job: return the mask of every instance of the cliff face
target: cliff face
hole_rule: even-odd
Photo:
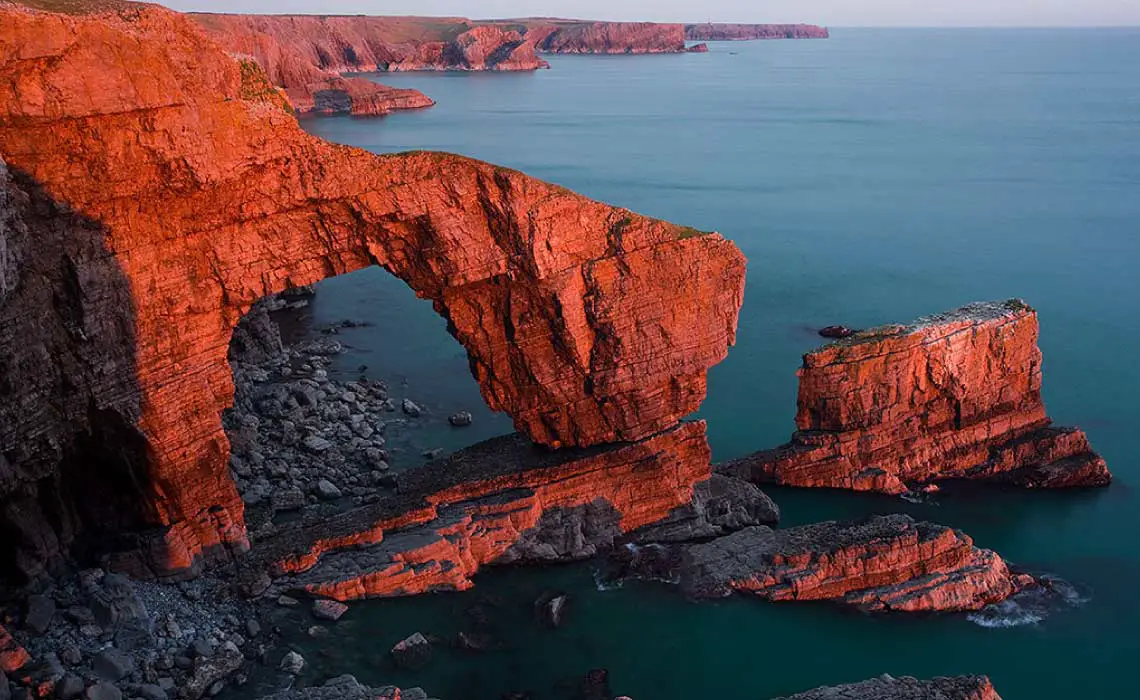
[[[491,407],[511,413],[519,429],[546,446],[580,446],[646,438],[695,410],[704,396],[706,368],[723,358],[734,337],[744,278],[744,258],[728,241],[603,205],[508,170],[454,156],[422,153],[382,157],[310,138],[281,107],[279,95],[245,91],[241,67],[182,16],[151,5],[99,16],[64,16],[0,6],[0,154],[22,182],[5,211],[5,235],[18,251],[56,244],[60,256],[21,254],[4,261],[5,364],[0,379],[10,398],[0,405],[0,492],[3,514],[4,564],[30,573],[21,552],[60,554],[70,537],[60,514],[81,510],[37,490],[53,483],[79,495],[85,482],[68,468],[68,454],[100,456],[75,468],[90,479],[124,485],[129,537],[115,542],[131,553],[114,561],[121,568],[158,573],[192,572],[205,555],[246,547],[242,504],[227,472],[228,448],[219,413],[232,402],[232,377],[225,358],[233,326],[254,301],[269,294],[369,265],[382,265],[404,280],[449,320]],[[40,371],[55,356],[76,357],[75,365]],[[20,205],[33,189],[44,205]],[[82,524],[105,516],[87,513]]]
[[[1007,598],[1033,579],[1013,575],[998,554],[978,548],[967,535],[949,528],[898,515],[874,517],[862,523],[829,522],[778,530],[762,526],[750,527],[706,543],[681,545],[673,556],[678,562],[676,573],[685,592],[697,598],[721,597],[734,593],[747,593],[771,601],[834,601],[870,611],[945,612],[976,610]]]
[[[390,88],[362,78],[342,77],[341,73],[383,71],[434,70],[532,70],[548,66],[535,55],[534,48],[516,32],[494,26],[474,26],[466,20],[455,18],[190,14],[206,33],[231,53],[249,56],[264,68],[273,84],[284,87],[297,111],[332,112],[372,115],[431,106],[434,102],[416,90]]]
[[[901,493],[910,486],[948,479],[996,479],[1028,487],[1099,486],[1112,479],[1103,460],[1091,450],[1085,434],[1077,429],[1052,427],[1041,398],[1041,359],[1036,312],[1017,300],[999,303],[975,304],[905,326],[890,326],[864,332],[806,355],[801,369],[797,431],[788,445],[724,465],[725,472],[796,486],[818,486]]]
[[[691,41],[728,41],[774,39],[822,39],[829,38],[829,29],[820,26],[803,24],[739,24],[705,23],[703,24],[689,24],[684,26],[684,37]]]
[[[556,54],[639,54],[680,53],[685,51],[685,37],[683,25],[676,24],[617,22],[599,22],[556,20],[530,20],[522,22],[526,29],[526,38],[535,45],[540,52]]]
[[[908,677],[893,677],[886,675],[876,679],[839,686],[820,688],[777,700],[881,700],[1001,700],[988,677],[982,676],[942,677],[926,681]]]
[[[400,475],[398,499],[259,544],[259,557],[267,562],[280,590],[300,590],[341,600],[416,594],[436,590],[464,590],[472,586],[471,577],[483,565],[532,561],[562,561],[585,558],[610,548],[627,533],[664,521],[687,532],[719,533],[721,526],[773,521],[778,512],[759,491],[725,500],[710,481],[709,453],[704,424],[691,422],[642,441],[580,451],[538,451],[519,435],[499,438],[472,447],[423,468]]]

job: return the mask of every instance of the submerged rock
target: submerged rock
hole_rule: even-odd
[[[984,676],[941,677],[926,681],[904,676],[896,678],[885,674],[881,678],[839,686],[825,687],[774,700],[1001,700],[989,679]]]
[[[279,665],[280,670],[292,675],[299,675],[303,670],[306,664],[305,659],[298,653],[294,651],[289,651],[283,657]]]
[[[340,619],[348,610],[348,606],[335,600],[322,599],[314,601],[312,608],[313,615],[320,619],[335,621]]]
[[[840,339],[847,338],[854,335],[857,331],[841,325],[823,327],[818,331],[818,335],[825,338],[834,339]]]

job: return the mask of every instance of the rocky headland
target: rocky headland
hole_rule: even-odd
[[[904,325],[891,325],[859,332],[806,355],[801,369],[796,431],[789,444],[722,465],[720,470],[748,479],[794,486],[841,488],[899,494],[944,480],[984,480],[1031,488],[1056,488],[1107,485],[1112,479],[1103,459],[1092,450],[1084,431],[1055,426],[1047,416],[1041,394],[1042,371],[1037,312],[1020,300],[973,304]]]
[[[828,28],[806,24],[742,24],[720,23],[704,23],[702,24],[688,24],[684,26],[685,39],[692,41],[734,41],[788,39],[825,39],[830,37]]]
[[[827,600],[881,612],[973,611],[1041,584],[952,528],[895,516],[776,529],[780,511],[753,481],[898,490],[948,477],[997,476],[1031,486],[1104,482],[1108,473],[1078,432],[1052,428],[1041,404],[1036,315],[1021,303],[974,306],[908,326],[856,334],[805,359],[797,441],[779,452],[712,469],[705,422],[685,420],[704,400],[707,372],[732,346],[743,296],[745,257],[725,238],[593,201],[515,171],[453,155],[422,152],[384,156],[323,142],[301,131],[291,105],[312,97],[312,110],[363,111],[338,73],[381,59],[382,45],[361,37],[360,54],[337,39],[294,53],[255,36],[244,51],[225,50],[194,20],[160,7],[105,0],[87,4],[36,1],[31,5],[0,4],[0,385],[0,530],[0,699],[196,700],[242,682],[252,664],[269,665],[291,683],[308,665],[298,651],[280,649],[266,611],[305,607],[320,636],[358,599],[469,589],[482,567],[608,557],[620,575],[674,581],[694,599],[742,593],[769,600]],[[327,367],[343,349],[333,333],[286,345],[270,313],[304,306],[308,284],[368,266],[382,266],[431,302],[463,348],[487,405],[510,416],[518,432],[396,469],[388,438],[423,414],[413,396],[395,396],[381,380],[331,380]],[[470,67],[527,62],[529,26],[486,28],[448,19],[426,36],[415,20],[399,26],[414,61],[463,60]],[[548,49],[568,52],[676,41],[672,28],[571,23],[542,38]],[[279,696],[426,698],[422,689],[369,689],[344,676],[327,686],[285,691]],[[866,696],[958,697],[966,681],[878,680]],[[414,632],[390,652],[410,666],[430,651],[431,639]],[[297,33],[353,31],[351,18],[315,18]],[[594,698],[607,687],[603,670],[586,678]],[[557,619],[565,600],[543,600],[544,615]],[[451,422],[458,430],[472,419],[457,406]]]

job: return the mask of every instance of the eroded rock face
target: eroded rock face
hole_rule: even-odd
[[[941,677],[926,681],[904,676],[897,678],[885,675],[872,680],[838,686],[820,688],[775,700],[1001,700],[989,679],[984,676]]]
[[[355,72],[429,70],[525,71],[548,67],[517,32],[491,25],[475,26],[467,20],[456,18],[190,14],[203,30],[230,52],[251,58],[265,70],[273,84],[284,88],[298,112],[347,113],[358,115],[381,115],[397,110],[431,107],[435,102],[417,90],[392,88],[363,78],[345,77],[341,74]]]
[[[691,41],[723,41],[773,39],[821,39],[829,38],[828,28],[806,24],[739,24],[705,23],[703,24],[689,24],[684,26],[685,38]]]
[[[227,474],[228,446],[219,416],[234,394],[226,355],[233,326],[263,296],[370,265],[384,266],[432,301],[466,349],[485,398],[537,442],[554,447],[639,440],[668,428],[697,408],[704,395],[706,368],[723,358],[733,340],[744,280],[744,258],[730,242],[604,205],[515,172],[451,155],[419,153],[382,157],[308,137],[273,96],[243,93],[242,67],[181,15],[150,5],[98,16],[64,16],[3,5],[0,18],[0,157],[38,189],[59,214],[6,205],[4,236],[19,243],[47,216],[61,246],[86,245],[91,253],[6,258],[2,315],[20,331],[8,336],[0,378],[13,398],[0,406],[1,495],[6,505],[2,530],[17,533],[18,548],[60,553],[67,539],[31,494],[33,480],[57,474],[69,446],[94,444],[131,452],[124,478],[137,531],[128,554],[109,563],[138,574],[192,573],[207,552],[221,555],[247,547],[241,500]],[[90,359],[39,372],[44,358],[86,354]],[[103,481],[111,468],[97,465],[84,473]],[[4,561],[30,574],[14,553],[3,551]],[[42,397],[73,397],[30,411]]]
[[[711,476],[704,422],[688,423],[639,442],[573,451],[552,452],[533,447],[520,435],[492,439],[399,476],[399,497],[322,522],[318,527],[290,533],[259,545],[258,556],[269,564],[281,590],[300,589],[315,595],[343,600],[416,594],[436,590],[464,590],[472,586],[471,577],[483,565],[522,562],[565,561],[590,557],[613,546],[624,535],[666,519],[678,527],[684,519],[694,531],[713,531],[730,523],[720,514],[734,512],[733,525],[754,524],[747,512],[763,513],[750,501],[735,507],[703,507],[698,514],[684,510]]]
[[[603,22],[560,20],[534,20],[522,22],[527,29],[526,36],[537,48],[539,52],[557,54],[638,54],[681,53],[686,51],[684,25],[641,22]]]
[[[1102,458],[1092,451],[1082,430],[1052,426],[1041,398],[1041,359],[1036,312],[1019,300],[974,304],[904,326],[890,326],[864,331],[805,355],[800,380],[797,431],[789,444],[723,465],[724,471],[741,477],[796,486],[813,486],[902,493],[912,486],[948,479],[989,479],[1035,488],[1106,485],[1112,479]]]
[[[998,554],[978,548],[963,532],[927,522],[916,522],[907,515],[876,516],[860,523],[828,522],[777,530],[758,525],[706,543],[682,545],[676,558],[681,586],[688,594],[699,598],[720,597],[735,593],[750,593],[770,601],[830,600],[872,611],[956,611],[977,610],[1008,597],[1032,580],[1014,576]]]

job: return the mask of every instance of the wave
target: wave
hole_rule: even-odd
[[[974,624],[987,628],[1011,628],[1042,623],[1051,613],[1061,609],[1075,608],[1085,604],[1091,600],[1091,596],[1082,592],[1073,584],[1052,575],[1043,574],[1036,577],[1040,584],[1019,593],[1004,601],[990,605],[979,611],[967,615],[967,619]]]

